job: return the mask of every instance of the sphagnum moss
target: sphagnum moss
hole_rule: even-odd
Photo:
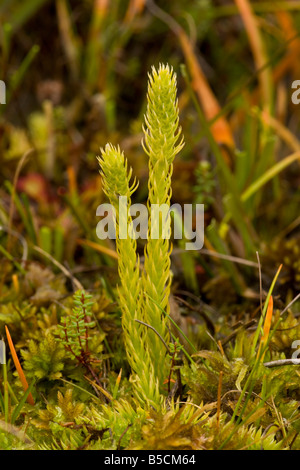
[[[119,300],[122,313],[122,322],[128,359],[133,372],[137,395],[145,402],[158,404],[163,390],[163,385],[169,374],[169,360],[160,337],[167,343],[170,341],[167,325],[167,316],[163,315],[162,310],[169,314],[169,299],[171,279],[170,274],[170,245],[168,236],[170,228],[170,218],[157,220],[149,218],[147,245],[145,251],[144,270],[140,278],[139,258],[136,253],[136,241],[128,236],[125,240],[119,236],[120,222],[119,196],[125,197],[127,204],[127,227],[130,227],[131,219],[129,212],[131,201],[131,196],[135,189],[135,183],[130,185],[132,171],[127,169],[127,162],[119,148],[107,144],[99,160],[103,181],[103,189],[115,209],[116,221],[116,244],[119,257],[119,273],[121,281],[119,292]],[[169,66],[160,65],[158,71],[153,67],[149,78],[147,99],[148,103],[145,121],[143,148],[149,157],[148,208],[150,215],[152,204],[170,206],[172,165],[175,157],[183,146],[183,140],[180,136],[178,109],[176,94],[176,76]],[[137,322],[135,320],[143,321],[155,329],[158,335]],[[153,225],[167,224],[167,228]],[[157,238],[151,236],[155,231]]]

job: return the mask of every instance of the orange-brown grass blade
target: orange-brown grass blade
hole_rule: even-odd
[[[73,194],[77,194],[77,184],[75,171],[74,167],[70,165],[70,166],[67,167],[67,171],[69,186],[69,191],[71,195]]]
[[[145,0],[130,0],[127,10],[125,15],[124,22],[127,23],[133,20],[134,17],[142,12],[145,6]]]
[[[234,0],[238,8],[244,24],[247,34],[253,55],[257,71],[258,70],[262,69],[258,76],[261,93],[261,98],[263,99],[263,103],[266,109],[270,109],[271,100],[270,91],[270,86],[271,82],[269,69],[264,67],[267,61],[263,43],[257,23],[257,21],[250,4],[249,0]]]
[[[18,358],[12,339],[9,331],[7,326],[5,325],[6,334],[10,350],[12,355],[13,361],[19,376],[21,382],[23,387],[24,392],[28,389],[28,384],[24,373]],[[35,403],[31,393],[30,392],[27,398],[27,402],[32,405],[36,404]]]
[[[300,142],[296,136],[285,126],[278,120],[265,111],[262,111],[262,112],[261,116],[264,122],[275,130],[277,134],[294,152],[299,152],[300,150]]]
[[[96,251],[111,257],[111,258],[118,259],[118,255],[117,252],[104,246],[98,244],[89,240],[79,239],[77,239],[77,243],[82,246],[88,246]]]
[[[177,31],[182,50],[189,70],[192,78],[192,85],[202,106],[205,116],[208,121],[212,120],[220,113],[221,109],[220,105],[212,91],[196,57],[192,43],[184,31],[181,29]],[[222,115],[211,125],[211,132],[216,142],[227,145],[230,149],[234,148],[234,141],[231,129],[226,119]],[[224,159],[229,163],[228,155],[224,153]]]
[[[109,0],[95,0],[94,5],[94,11],[97,12],[97,16],[102,18],[106,16],[109,6]]]
[[[263,329],[263,335],[261,341],[266,342],[268,338],[270,330],[273,312],[273,298],[271,295],[269,299],[268,306],[266,316]]]
[[[14,288],[16,294],[18,295],[20,290],[19,282],[17,274],[13,274],[12,277],[12,281]]]
[[[279,25],[282,32],[287,43],[287,53],[284,57],[279,63],[274,70],[274,76],[275,81],[279,80],[289,69],[292,72],[294,79],[299,79],[300,73],[300,64],[299,60],[300,50],[300,39],[297,31],[294,24],[291,14],[285,11],[277,11],[276,14]]]
[[[273,299],[272,294],[269,299],[267,310],[266,314],[263,328],[263,332],[260,343],[257,357],[259,357],[261,350],[261,349],[266,343],[268,339],[270,331],[273,313]],[[265,354],[265,351],[264,351],[261,358],[262,362]]]

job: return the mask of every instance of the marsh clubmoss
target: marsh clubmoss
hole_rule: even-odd
[[[119,212],[119,195],[127,198],[127,226],[130,231],[131,217],[129,213],[132,195],[137,186],[135,181],[131,184],[132,170],[127,168],[127,161],[119,148],[108,144],[101,151],[99,162],[103,179],[103,189],[116,211],[116,244],[118,255],[118,266],[121,284],[119,290],[119,302],[122,313],[122,324],[128,360],[132,370],[136,393],[141,401],[157,405],[164,388],[163,384],[168,376],[169,362],[162,340],[168,344],[170,340],[167,321],[169,310],[169,299],[171,278],[170,273],[170,246],[169,239],[162,236],[163,224],[170,224],[170,219],[157,221],[148,220],[148,236],[145,252],[144,268],[141,274],[139,259],[136,250],[136,240],[128,236],[124,239],[119,236],[120,224],[124,215]],[[148,200],[147,204],[149,212],[152,205],[170,204],[171,194],[171,180],[173,160],[184,145],[179,124],[176,81],[176,75],[168,65],[160,65],[157,71],[154,66],[149,77],[147,99],[147,108],[145,119],[143,147],[149,158]],[[154,228],[160,236],[152,239],[151,232]],[[153,328],[156,332],[135,321],[142,321]],[[160,223],[160,227],[153,227],[153,223]]]

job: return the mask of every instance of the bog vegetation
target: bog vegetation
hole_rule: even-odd
[[[0,258],[0,449],[95,450],[145,449],[158,450],[300,450],[300,358],[299,288],[300,284],[299,187],[300,171],[299,108],[292,98],[294,81],[300,80],[299,53],[300,8],[297,2],[203,1],[156,2],[150,0],[26,1],[8,0],[0,5],[1,80],[5,83],[6,104],[0,104]],[[126,227],[131,227],[130,204],[141,203],[150,209],[152,204],[205,204],[204,246],[199,250],[185,250],[185,240],[163,238],[161,226],[155,239],[150,236],[154,221],[149,218],[147,240],[118,236],[123,215],[119,210],[119,196],[127,198]],[[98,205],[109,202],[115,209],[116,239],[99,239],[96,233]],[[181,223],[175,213],[169,222],[173,229]]]

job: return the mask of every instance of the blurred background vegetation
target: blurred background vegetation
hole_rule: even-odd
[[[86,448],[119,448],[128,446],[133,437],[132,448],[158,448],[162,445],[179,447],[177,436],[190,434],[189,449],[202,448],[202,442],[194,432],[192,413],[205,403],[219,408],[205,426],[203,446],[210,448],[247,448],[255,442],[259,448],[275,422],[276,440],[269,445],[299,448],[299,378],[293,366],[268,371],[258,361],[291,358],[294,340],[299,340],[300,234],[300,168],[300,105],[292,103],[292,83],[300,78],[300,5],[299,1],[201,0],[0,0],[0,79],[6,83],[6,103],[0,105],[0,334],[7,337],[10,349],[8,365],[2,368],[0,394],[0,428],[4,422],[23,426],[40,448]],[[117,256],[113,240],[99,240],[96,235],[98,205],[105,201],[96,157],[107,142],[121,146],[140,184],[132,202],[147,202],[148,161],[141,144],[149,70],[160,63],[169,64],[177,74],[180,120],[186,145],[174,162],[172,203],[205,204],[205,242],[201,251],[185,251],[185,240],[173,240],[171,314],[181,329],[180,339],[191,355],[196,350],[198,359],[176,369],[182,376],[183,389],[173,393],[197,406],[177,411],[191,430],[182,429],[175,408],[150,420],[150,427],[141,429],[146,420],[145,412],[134,407],[115,288],[118,281]],[[68,330],[80,341],[85,328],[86,351],[66,349]],[[247,405],[258,430],[239,428],[240,434],[235,432]],[[264,339],[270,349],[259,358],[255,350],[265,312]],[[74,290],[85,288],[93,299],[81,297],[80,309],[72,312]],[[17,429],[11,427],[10,438],[0,430],[0,448],[12,448]],[[14,344],[31,387],[26,389],[22,369],[14,351]],[[143,240],[137,244],[143,262]],[[173,429],[174,441],[169,445],[169,429]],[[232,395],[246,381],[241,395]],[[161,429],[166,429],[166,441],[161,440]],[[240,413],[243,394],[247,397]],[[74,321],[63,323],[66,315]],[[143,444],[134,443],[143,435]]]

